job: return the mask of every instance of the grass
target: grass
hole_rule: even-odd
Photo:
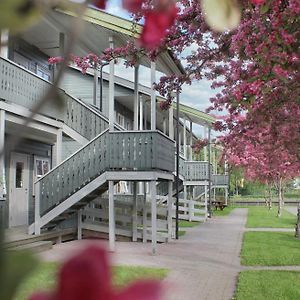
[[[300,299],[300,285],[298,284],[300,281],[300,272],[288,271],[277,271],[262,270],[258,271],[247,271],[241,272],[239,276],[237,289],[235,297],[232,299],[241,300],[263,300],[267,299],[290,300]]]
[[[183,230],[179,230],[178,233],[179,238],[180,236],[184,236],[186,233],[187,232]]]
[[[300,241],[294,237],[294,233],[284,232],[245,232],[243,240],[243,244],[241,254],[241,265],[257,265],[268,266],[291,265],[300,265]]]
[[[296,216],[284,210],[283,209],[282,215],[279,219],[277,216],[277,208],[274,208],[270,210],[269,211],[267,207],[249,207],[248,210],[247,227],[250,228],[266,227],[271,228],[292,228],[295,226],[296,220]]]
[[[222,210],[216,210],[214,209],[212,213],[213,213],[213,216],[226,216],[230,214],[235,207],[226,207]]]
[[[27,278],[19,288],[16,296],[14,300],[26,300],[34,292],[38,290],[47,290],[51,289],[55,286],[56,282],[56,275],[59,265],[55,263],[41,263],[39,267]],[[121,287],[129,283],[138,279],[153,278],[161,280],[166,277],[168,273],[168,269],[156,268],[149,268],[137,266],[118,266],[113,268],[113,282],[116,287]]]
[[[179,227],[182,228],[189,228],[197,226],[201,224],[200,222],[194,222],[196,221],[191,222],[184,220],[180,220],[179,223]]]

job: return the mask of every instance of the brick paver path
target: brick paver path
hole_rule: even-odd
[[[154,256],[150,254],[151,248],[151,244],[147,244],[127,242],[117,242],[116,251],[113,255],[113,263],[125,265],[139,265],[160,267],[171,269],[166,281],[167,291],[165,300],[203,300],[207,299],[212,300],[231,299],[234,293],[238,274],[241,270],[239,254],[240,254],[243,233],[245,228],[247,209],[241,209],[234,209],[229,216],[213,218],[201,225],[187,230],[186,235],[180,238],[180,240],[158,245],[158,254]],[[84,241],[78,242],[77,241],[54,246],[53,250],[48,251],[41,254],[44,259],[51,260],[58,260],[63,258],[67,253],[76,251],[76,249],[81,247]]]

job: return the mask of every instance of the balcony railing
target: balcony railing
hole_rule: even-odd
[[[209,170],[208,166],[209,166],[208,162],[196,161],[187,161],[184,163],[185,167],[185,180],[190,181],[196,181],[209,180]]]
[[[227,175],[218,175],[214,174],[212,177],[213,185],[218,186],[222,185],[223,186],[227,186],[229,183],[229,176]]]
[[[27,108],[28,109],[32,109],[45,94],[51,86],[51,83],[39,77],[35,74],[11,61],[1,58],[0,59],[0,96],[3,100],[11,102]],[[71,96],[61,89],[58,89],[58,96],[62,102],[62,105],[57,105],[57,99],[51,100],[38,112],[52,118],[62,121],[67,125],[89,140],[93,138],[103,131],[108,127],[108,120],[104,116],[88,107],[85,103]]]
[[[36,182],[39,186],[40,214],[42,215],[63,201],[90,182],[95,178],[106,171],[113,170],[137,170],[141,171],[158,170],[173,172],[175,167],[174,160],[174,142],[158,131],[143,131],[109,132],[106,130],[52,170]]]

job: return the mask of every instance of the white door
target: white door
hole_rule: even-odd
[[[29,204],[28,206],[29,198],[29,156],[25,154],[17,153],[11,153],[10,174],[10,185],[9,208],[9,227],[24,225],[28,225],[28,216]]]

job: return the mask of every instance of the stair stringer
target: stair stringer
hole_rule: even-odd
[[[29,234],[34,234],[35,232],[35,227],[37,221],[38,223],[39,228],[41,228],[50,222],[64,212],[74,205],[79,202],[95,190],[101,186],[106,183],[107,179],[106,171],[76,192],[69,197],[65,200],[56,206],[44,215],[38,220],[35,220],[35,222],[29,226],[28,233]]]

